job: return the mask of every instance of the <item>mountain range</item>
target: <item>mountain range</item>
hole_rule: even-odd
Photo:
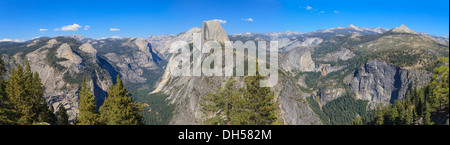
[[[207,77],[171,76],[167,65],[174,60],[175,54],[169,53],[169,48],[173,42],[182,40],[192,44],[192,33],[201,33],[203,40],[214,40],[219,42],[232,41],[257,41],[262,40],[279,42],[279,77],[278,84],[270,89],[275,93],[275,100],[278,104],[279,120],[285,124],[337,124],[346,123],[333,121],[326,111],[329,104],[347,106],[363,110],[349,117],[352,118],[374,109],[380,104],[385,105],[404,98],[408,90],[415,86],[421,88],[430,81],[436,60],[440,57],[449,57],[449,38],[416,32],[403,25],[391,29],[379,28],[363,28],[352,25],[305,33],[293,32],[245,33],[229,35],[217,21],[204,21],[201,28],[197,27],[176,35],[151,36],[147,38],[122,38],[92,39],[77,35],[50,37],[42,37],[24,42],[0,42],[0,54],[8,69],[24,62],[25,58],[30,62],[31,70],[39,73],[45,89],[44,96],[48,104],[56,108],[63,105],[66,109],[72,122],[78,114],[78,95],[81,81],[86,78],[96,97],[97,107],[102,105],[110,85],[115,83],[116,76],[120,75],[133,97],[145,105],[147,124],[200,124],[209,115],[202,113],[200,104],[207,95],[225,84],[226,80],[235,79],[237,88],[244,87],[244,77]],[[337,100],[344,97],[350,97],[364,105],[341,104]],[[172,106],[170,107],[153,107],[155,106]],[[162,99],[154,99],[162,96]]]

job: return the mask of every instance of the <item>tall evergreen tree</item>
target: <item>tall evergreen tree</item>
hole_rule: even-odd
[[[31,100],[32,110],[31,110],[35,115],[32,120],[36,120],[39,121],[39,117],[44,118],[50,118],[50,116],[39,116],[42,115],[48,115],[49,109],[47,105],[46,101],[44,97],[44,88],[39,77],[39,74],[36,72],[32,72],[28,61],[25,58],[25,67],[26,65],[25,75],[26,79],[25,80],[26,89],[25,91],[27,95],[28,96],[29,96]]]
[[[430,99],[430,105],[434,108],[439,111],[440,110],[444,108],[442,107],[449,104],[449,74],[448,57],[444,58],[441,58],[436,62],[444,65],[434,69],[433,74],[434,74],[432,79],[429,85],[430,89],[429,93]]]
[[[382,104],[379,104],[376,109],[375,115],[374,117],[374,121],[373,121],[375,125],[383,125],[384,123],[384,118],[383,111],[381,107]]]
[[[87,85],[85,81],[83,80],[79,94],[79,108],[78,106],[79,111],[79,115],[77,118],[77,124],[80,125],[98,125],[99,123],[99,116],[96,111],[97,107],[95,103],[95,97],[91,92],[91,88],[88,86]]]
[[[69,125],[69,117],[65,108],[65,107],[61,104],[57,113],[57,121],[58,125]]]
[[[55,109],[54,109],[53,105],[50,105],[49,111],[50,117],[51,118],[49,122],[48,123],[52,124],[56,124],[57,122],[57,117],[55,113]]]
[[[20,116],[20,112],[13,108],[13,104],[12,104],[8,95],[6,92],[6,84],[7,86],[8,82],[3,81],[3,75],[4,75],[6,71],[4,63],[2,59],[0,57],[0,125],[12,125],[17,124],[17,121]]]
[[[363,120],[366,120],[362,117],[360,116],[358,117],[354,120],[352,120],[352,125],[364,125],[365,121]]]
[[[428,102],[425,102],[424,109],[423,113],[425,113],[421,116],[423,116],[423,124],[426,125],[431,125],[435,124],[431,121],[431,107]]]
[[[17,68],[11,68],[11,75],[5,89],[7,94],[10,107],[18,112],[13,118],[18,118],[16,123],[23,124],[31,124],[36,121],[39,121],[39,116],[47,113],[48,109],[46,102],[44,98],[44,89],[41,83],[38,73],[33,73],[30,66],[28,61],[25,58],[25,69],[20,65],[17,66]],[[41,116],[41,119],[46,117]]]
[[[111,86],[108,92],[108,96],[105,100],[103,105],[100,108],[100,116],[102,124],[111,125],[141,125],[143,118],[140,113],[143,107],[140,103],[135,103],[131,96],[130,96],[121,79],[119,75],[117,77],[117,84]]]
[[[27,89],[28,85],[26,83],[28,79],[25,74],[26,73],[21,65],[18,65],[16,69],[12,67],[11,74],[11,75],[8,83],[6,87],[6,91],[8,95],[10,101],[13,108],[17,110],[20,114],[20,116],[17,122],[20,124],[29,124],[33,123],[33,119],[35,115],[33,111],[32,97],[28,95]]]
[[[278,120],[276,110],[277,103],[273,100],[275,95],[271,91],[269,87],[260,87],[260,81],[265,78],[261,76],[260,77],[259,73],[255,76],[250,76],[245,79],[246,87],[244,90],[243,96],[246,101],[245,105],[246,105],[246,114],[242,114],[248,118],[249,124],[262,125],[270,124],[274,123]]]
[[[52,111],[50,110],[52,109],[47,109],[45,110],[40,112],[40,113],[38,117],[38,122],[46,122],[50,124],[54,124],[54,115]]]

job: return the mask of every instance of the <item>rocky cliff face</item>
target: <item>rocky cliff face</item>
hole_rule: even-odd
[[[225,31],[217,21],[204,21],[202,25],[201,34],[203,41],[215,41],[222,42],[229,41],[229,39],[227,34]]]
[[[329,88],[322,90],[319,95],[320,99],[319,105],[322,106],[329,102],[334,100],[342,96],[347,93],[346,92],[345,89],[339,88]]]
[[[61,64],[61,65],[75,72],[79,72],[78,68],[82,61],[81,57],[75,54],[69,44],[65,43],[64,42],[56,51],[56,57],[66,59],[65,61],[62,61],[58,63]]]
[[[290,78],[286,77],[281,77],[278,82],[278,83],[275,87],[271,88],[275,95],[275,98],[278,103],[280,107],[280,114],[279,118],[282,123],[289,125],[318,125],[322,124],[320,118],[313,111],[309,106],[308,102],[306,101],[306,97],[310,97],[310,94],[302,92],[298,86],[295,81]]]
[[[151,43],[146,40],[142,38],[126,38],[117,40],[112,39],[104,40],[100,40],[92,42],[93,46],[94,47],[99,50],[100,56],[104,58],[106,62],[111,63],[110,70],[115,71],[110,73],[120,74],[120,75],[125,83],[144,83],[151,79],[151,72],[159,70],[163,67],[160,64],[164,62],[161,55],[152,47]]]
[[[392,65],[386,63],[378,60],[369,61],[354,72],[353,77],[347,81],[351,91],[355,93],[358,99],[366,100],[370,100],[369,107],[373,109],[380,103],[386,105],[390,103],[397,99],[401,99],[405,98],[406,92],[415,85],[420,88],[428,84],[430,80],[432,75],[427,72],[417,70],[405,69]]]
[[[311,57],[311,54],[309,49],[305,47],[297,47],[288,52],[285,56],[281,58],[280,63],[281,68],[282,68],[287,71],[293,71],[308,72],[315,71],[315,64]]]
[[[356,55],[353,52],[347,49],[343,49],[345,50],[339,50],[339,51],[327,54],[325,56],[318,58],[317,59],[317,60],[324,61],[334,61],[343,60],[347,60],[354,57]]]

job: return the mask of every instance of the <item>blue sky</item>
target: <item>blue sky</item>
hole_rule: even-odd
[[[122,37],[147,37],[151,35],[176,34],[186,31],[195,26],[201,27],[202,21],[216,19],[226,21],[222,25],[228,34],[247,32],[273,32],[290,31],[307,32],[341,26],[345,27],[351,24],[361,27],[376,27],[393,28],[404,24],[415,31],[444,36],[449,36],[449,0],[357,0],[337,0],[333,1],[327,0],[285,0],[281,1],[271,0],[159,0],[136,1],[130,0],[125,1],[77,0],[70,1],[64,0],[55,1],[45,0],[0,0],[0,40],[27,40],[40,36],[51,36],[77,34],[93,38],[111,37],[115,36]],[[90,26],[85,31],[86,26]]]

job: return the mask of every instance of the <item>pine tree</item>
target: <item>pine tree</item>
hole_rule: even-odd
[[[29,84],[26,91],[29,96],[31,97],[32,111],[36,116],[32,119],[42,122],[46,122],[50,120],[47,119],[51,118],[48,107],[46,101],[44,97],[44,88],[39,77],[39,75],[37,72],[31,73],[31,71],[28,63],[27,65],[26,76]],[[47,115],[45,116],[40,116],[42,115]],[[39,116],[40,118],[41,120],[39,120]],[[45,118],[44,120],[41,119]]]
[[[17,117],[20,116],[19,112],[12,108],[10,102],[9,104],[9,99],[4,92],[4,88],[5,88],[4,82],[0,82],[0,125],[12,125],[17,124]]]
[[[46,109],[45,111],[41,111],[38,117],[38,122],[46,122],[50,124],[54,123],[53,122],[53,116],[54,116],[52,112],[51,113],[50,109]]]
[[[69,125],[69,117],[65,108],[65,107],[61,104],[57,113],[57,121],[58,125]]]
[[[63,105],[61,104],[58,110],[57,115],[57,124],[60,125],[69,125],[69,117],[67,113],[67,111]]]
[[[244,107],[249,111],[243,111],[247,113],[241,115],[247,116],[249,124],[261,125],[272,124],[278,120],[276,110],[277,103],[273,101],[275,95],[271,91],[269,87],[260,87],[260,80],[264,79],[264,77],[260,76],[259,73],[255,76],[250,76],[245,79],[246,87],[243,94],[246,103],[244,104],[248,107]]]
[[[6,86],[8,83],[3,81],[3,75],[4,75],[6,71],[3,60],[0,57],[0,125],[13,125],[17,124],[17,121],[20,116],[20,112],[13,108],[13,106],[10,101],[10,99],[6,92]]]
[[[30,66],[28,61],[25,58],[25,71],[21,65],[18,65],[17,68],[12,67],[11,71],[11,75],[5,89],[7,96],[8,107],[9,107],[15,111],[10,112],[9,118],[15,118],[13,122],[17,122],[19,124],[31,124],[34,122],[39,121],[45,118],[44,116],[48,110],[46,102],[44,98],[44,89],[39,78],[38,73],[33,73]]]
[[[83,80],[79,94],[79,115],[76,120],[78,125],[98,125],[99,123],[99,116],[96,111],[97,107],[95,103],[95,97],[91,92],[91,90],[89,86],[87,86],[86,82]]]
[[[375,115],[374,117],[374,121],[373,121],[375,125],[383,125],[384,123],[384,117],[383,110],[381,108],[381,104],[379,104],[376,109]]]
[[[27,89],[28,85],[26,84],[27,78],[24,71],[22,66],[18,64],[17,69],[13,68],[12,67],[11,74],[11,75],[8,83],[6,87],[6,91],[7,93],[13,109],[16,109],[20,114],[20,116],[17,122],[20,124],[31,124],[33,123],[33,119],[36,114],[34,114],[33,110],[32,97],[28,95]]]
[[[440,58],[437,62],[438,63],[443,63],[444,65],[434,69],[433,74],[434,74],[432,79],[429,85],[430,89],[429,93],[430,99],[430,105],[434,108],[439,112],[443,107],[449,104],[449,77],[448,79],[449,74],[448,57],[444,58]]]
[[[44,94],[44,89],[39,78],[38,73],[32,73],[30,65],[26,58],[24,61],[25,65],[25,69],[20,65],[17,66],[17,68],[11,68],[11,75],[8,82],[1,81],[0,86],[0,120],[1,124],[19,124],[28,125],[34,122],[48,119],[48,112],[48,108],[45,100],[43,96]],[[0,60],[0,74],[3,75],[5,71],[3,61]]]
[[[391,105],[389,104],[386,110],[385,116],[385,120],[384,124],[389,125],[397,125],[398,122],[397,121],[398,114],[397,107],[393,105]]]
[[[365,120],[362,116],[357,117],[355,120],[352,120],[352,125],[364,125],[364,121],[365,123],[364,119]]]
[[[413,94],[414,89],[411,89],[407,92],[406,97],[403,101],[403,104],[405,112],[403,113],[404,115],[404,124],[407,125],[413,125],[414,121],[414,113],[413,98],[414,92]]]
[[[3,59],[0,58],[0,81],[1,79],[3,82],[3,77],[6,71],[5,63],[4,63]]]
[[[398,100],[396,100],[394,101],[394,105],[396,109],[397,113],[398,112],[397,116],[398,115],[395,119],[395,124],[400,125],[404,125],[406,121],[407,112],[405,110],[404,103],[402,103]]]
[[[49,122],[48,123],[52,124],[56,124],[57,122],[57,117],[55,113],[55,109],[54,109],[53,105],[50,105],[49,111],[50,117],[51,118]]]
[[[142,125],[142,117],[140,113],[143,107],[140,103],[135,103],[131,96],[130,96],[123,83],[119,75],[117,77],[117,84],[111,86],[108,92],[108,96],[105,100],[103,105],[100,108],[100,116],[102,124],[111,125]]]
[[[413,125],[414,121],[414,114],[412,110],[407,110],[407,113],[405,119],[405,123],[404,121],[405,125]]]
[[[428,102],[425,102],[424,107],[423,116],[422,114],[423,118],[423,124],[426,125],[431,125],[435,124],[431,121],[431,107]]]

